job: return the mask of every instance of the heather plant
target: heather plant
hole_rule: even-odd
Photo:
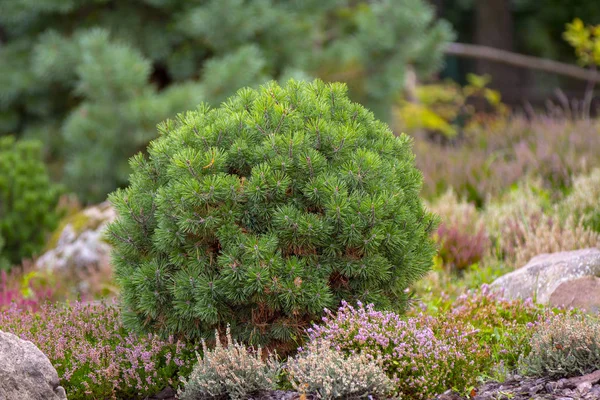
[[[553,378],[566,378],[590,373],[597,370],[600,363],[600,323],[596,317],[581,315],[559,314],[549,319],[539,326],[531,340],[531,351],[520,360],[520,369],[523,374],[534,376],[547,376]]]
[[[557,205],[552,206],[551,195],[547,191],[541,188],[539,182],[526,182],[518,185],[516,189],[511,191],[500,198],[488,204],[483,214],[485,222],[493,242],[494,255],[514,268],[523,266],[532,258],[538,254],[572,250],[600,246],[600,235],[587,227],[584,218],[575,205],[575,197],[569,197]],[[567,216],[565,204],[573,204],[572,214]]]
[[[12,307],[34,311],[38,309],[44,302],[53,300],[55,297],[55,287],[48,285],[39,283],[37,278],[41,275],[34,272],[30,272],[26,274],[17,273],[16,268],[7,273],[5,270],[0,271],[0,311]]]
[[[577,219],[581,219],[584,226],[596,232],[600,233],[600,203],[598,200],[600,197],[600,168],[596,168],[589,175],[582,175],[574,179],[572,190],[565,199],[558,204],[558,213],[564,220],[571,216]]]
[[[522,300],[510,300],[503,298],[501,293],[492,291],[489,286],[484,284],[480,289],[467,292],[460,296],[453,303],[447,303],[447,307],[438,309],[438,318],[445,319],[460,324],[460,322],[471,324],[476,331],[475,335],[480,346],[487,349],[489,356],[488,360],[479,364],[482,372],[494,373],[499,368],[514,370],[517,366],[519,355],[529,352],[529,343],[534,327],[538,326],[546,317],[554,312],[533,303],[532,299]]]
[[[552,212],[550,196],[549,192],[542,187],[542,183],[540,179],[529,179],[518,182],[515,186],[499,197],[489,199],[482,213],[482,217],[487,230],[496,241],[498,246],[503,249],[506,245],[502,238],[506,233],[506,227],[512,220],[527,220],[531,218],[536,218],[546,213]]]
[[[521,181],[532,178],[539,178],[544,189],[549,190],[556,199],[572,185],[572,177],[585,173],[592,168],[600,166],[600,137],[597,133],[600,121],[538,116],[530,120],[516,115],[504,121],[498,120],[488,123],[482,122],[465,131],[463,139],[451,145],[436,144],[422,136],[416,135],[414,150],[416,154],[417,165],[424,175],[424,195],[428,198],[434,198],[453,188],[459,197],[474,203],[478,206],[483,206],[490,197],[498,197]]]
[[[437,292],[437,295],[421,298],[417,306],[409,311],[408,316],[412,318],[421,318],[423,313],[429,315],[429,327],[438,335],[442,335],[448,330],[447,326],[454,326],[461,330],[468,326],[473,340],[477,342],[478,350],[486,357],[473,357],[477,369],[476,375],[491,377],[500,380],[504,379],[506,372],[512,372],[518,367],[519,355],[529,353],[531,337],[537,326],[559,310],[550,309],[534,303],[531,299],[523,300],[519,299],[511,300],[504,298],[501,292],[491,290],[487,284],[477,285],[464,276],[459,282],[451,281],[451,292]],[[465,290],[465,286],[476,287],[471,290]]]
[[[386,374],[376,360],[363,353],[345,355],[341,352],[332,348],[331,344],[324,341],[309,343],[295,358],[289,359],[285,366],[293,388],[302,395],[313,395],[320,399],[338,399],[385,398],[393,392],[394,386],[392,381]]]
[[[421,177],[415,166],[408,136],[397,137],[365,108],[348,100],[345,85],[291,81],[283,88],[272,82],[259,90],[243,89],[216,110],[205,106],[160,125],[161,137],[149,145],[149,158],[139,155],[130,160],[134,170],[130,186],[110,196],[120,217],[109,226],[116,276],[121,287],[126,326],[136,330],[195,337],[206,336],[230,323],[233,337],[255,344],[291,349],[294,338],[300,338],[308,325],[320,316],[324,307],[335,307],[343,300],[372,302],[381,307],[402,309],[406,304],[408,286],[427,272],[436,249],[430,236],[437,223],[436,217],[425,210],[419,196]]]
[[[443,392],[449,388],[456,388],[461,391],[474,384],[478,375],[478,368],[489,356],[486,350],[479,347],[475,336],[476,332],[468,321],[463,320],[458,324],[422,314],[404,320],[392,312],[375,311],[373,305],[363,306],[360,302],[356,308],[344,302],[341,308],[334,314],[328,311],[321,324],[308,330],[310,342],[319,342],[324,341],[331,344],[332,348],[345,354],[361,354],[373,361],[379,363],[395,386],[395,394],[401,398],[414,399],[427,399]]]
[[[44,304],[37,313],[12,307],[0,312],[0,329],[14,334],[35,344],[49,359],[58,372],[61,384],[68,394],[69,399],[88,399],[92,398],[111,399],[142,399],[159,392],[167,386],[175,387],[179,384],[178,376],[187,376],[191,371],[197,347],[172,338],[162,339],[152,334],[138,336],[125,330],[122,326],[119,309],[113,305],[76,303],[72,305],[57,304]]]
[[[464,230],[464,226],[452,226],[442,223],[438,228],[435,236],[439,243],[440,248],[439,254],[448,270],[461,272],[465,270],[470,266],[482,260],[488,249],[489,245],[489,240],[483,227],[472,233],[467,230]]]
[[[540,254],[574,250],[595,247],[600,247],[600,234],[585,227],[582,221],[576,222],[572,216],[562,223],[559,218],[543,214],[527,220],[510,220],[504,238],[512,247],[513,256],[506,259],[515,267],[518,268],[523,266],[534,257]]]
[[[57,210],[58,199],[61,190],[59,186],[51,182],[46,168],[42,160],[40,142],[28,140],[16,141],[13,136],[0,137],[0,269],[8,269],[12,265],[20,263],[24,258],[30,258],[42,249],[46,236],[58,224],[59,214]]]
[[[65,270],[53,270],[45,268],[40,268],[34,263],[27,261],[7,272],[0,270],[0,309],[5,309],[13,306],[24,309],[35,311],[45,302],[70,301],[92,301],[98,299],[106,299],[115,296],[118,291],[112,278],[112,269],[108,266],[97,269],[90,269],[85,271]]]
[[[219,338],[219,333],[215,332],[216,344],[214,349],[209,349],[203,339],[202,343],[203,355],[198,357],[198,362],[187,380],[183,380],[185,389],[179,391],[179,400],[194,400],[228,398],[235,400],[247,399],[263,391],[275,389],[278,373],[280,368],[275,356],[270,354],[263,361],[261,348],[253,349],[233,340],[228,326],[225,335],[224,345]]]
[[[441,222],[434,236],[439,246],[439,254],[447,271],[463,272],[470,266],[481,261],[490,249],[490,242],[483,219],[473,204],[459,201],[455,193],[450,190],[433,204],[431,210],[440,216]]]
[[[20,265],[13,267],[10,271],[0,270],[0,310],[12,307],[37,311],[45,302],[70,301],[91,301],[113,297],[118,293],[118,289],[115,285],[112,275],[112,267],[108,265],[99,265],[93,268],[64,269],[56,268],[50,263],[40,265],[39,258],[35,262],[28,260],[23,261]]]

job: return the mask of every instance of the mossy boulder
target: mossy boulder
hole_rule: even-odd
[[[92,206],[71,215],[62,220],[58,228],[53,234],[46,247],[47,251],[35,261],[35,265],[37,269],[49,270],[60,273],[65,273],[76,277],[80,280],[79,291],[85,291],[87,286],[86,278],[98,272],[108,275],[112,275],[112,267],[110,261],[111,246],[104,239],[106,226],[115,219],[115,211],[107,201],[98,205]]]

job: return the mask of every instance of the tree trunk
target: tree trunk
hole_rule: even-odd
[[[476,44],[509,51],[514,51],[513,32],[513,21],[510,6],[510,0],[475,0],[475,36],[474,40]],[[493,78],[491,86],[502,90],[503,94],[510,99],[514,97],[518,98],[525,94],[521,91],[523,81],[521,83],[522,72],[512,67],[479,59],[476,64],[476,70],[478,74],[489,74]]]

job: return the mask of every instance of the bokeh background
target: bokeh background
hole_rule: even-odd
[[[381,0],[373,1],[339,0],[317,1],[235,0],[1,0],[0,5],[0,261],[4,275],[6,302],[15,297],[36,302],[35,283],[42,299],[52,291],[58,297],[115,295],[118,291],[111,278],[110,249],[103,237],[105,224],[115,216],[106,199],[109,193],[128,184],[129,159],[158,136],[157,123],[204,103],[216,107],[243,86],[257,87],[271,80],[321,80],[345,82],[352,99],[367,106],[395,132],[411,134],[417,165],[423,173],[423,196],[443,220],[436,236],[441,249],[436,266],[445,271],[471,271],[474,286],[526,262],[528,257],[545,250],[564,250],[596,245],[598,230],[597,201],[600,140],[595,93],[600,61],[600,8],[595,0]],[[57,271],[69,271],[69,278],[56,278]]]

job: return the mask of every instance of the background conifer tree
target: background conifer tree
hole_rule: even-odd
[[[192,108],[202,101],[217,105],[241,87],[258,85],[272,79],[321,77],[326,80],[348,82],[352,98],[365,104],[385,119],[394,98],[402,87],[404,69],[409,63],[425,75],[440,66],[442,45],[450,38],[450,29],[442,22],[433,23],[433,11],[423,0],[331,1],[227,0],[127,0],[46,0],[42,1],[0,1],[0,134],[15,134],[42,139],[55,176],[64,176],[67,183],[86,201],[101,201],[108,191],[124,184],[128,173],[127,159],[145,146],[155,133],[155,124],[179,111]]]
[[[341,300],[371,302],[385,308],[401,310],[405,305],[409,285],[428,271],[435,251],[430,234],[436,225],[436,218],[424,209],[419,194],[423,178],[415,166],[409,136],[395,137],[387,126],[360,105],[349,101],[344,84],[302,83],[291,80],[284,88],[273,82],[257,91],[246,87],[215,109],[206,105],[160,124],[160,137],[149,144],[148,157],[138,154],[130,160],[134,171],[129,186],[110,197],[120,216],[109,228],[117,279],[121,286],[125,323],[132,329],[193,337],[206,336],[230,323],[235,337],[257,344],[287,347],[327,307],[336,307]]]

